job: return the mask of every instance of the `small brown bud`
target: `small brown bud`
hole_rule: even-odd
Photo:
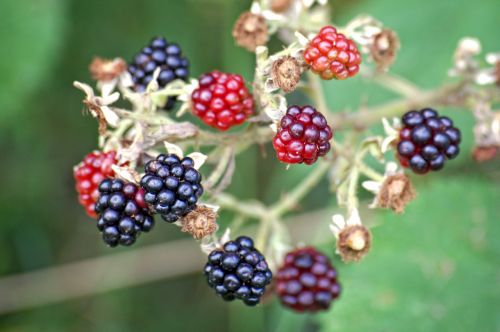
[[[389,208],[393,210],[397,213],[402,213],[407,204],[416,197],[416,193],[410,180],[409,177],[404,174],[395,174],[397,175],[388,176],[384,181],[376,199],[377,201],[377,205],[383,208]]]
[[[492,160],[497,156],[500,149],[499,147],[495,146],[479,146],[475,147],[472,153],[473,158],[475,161],[480,163],[485,162]]]
[[[261,46],[266,44],[268,39],[268,28],[265,19],[260,15],[254,14],[250,12],[244,12],[238,19],[235,24],[233,28],[232,34],[235,40],[238,45],[245,48],[250,51],[254,52],[257,46]]]
[[[290,6],[292,2],[292,0],[272,0],[271,3],[271,10],[278,13],[286,11]]]
[[[379,70],[384,70],[388,68],[394,61],[396,57],[397,52],[400,46],[399,38],[395,32],[388,29],[384,29],[374,37],[373,41],[370,47],[370,53]]]
[[[100,81],[109,81],[114,79],[124,72],[127,68],[126,62],[122,58],[117,58],[113,60],[104,59],[99,57],[95,57],[89,66],[89,70],[93,79]]]
[[[218,226],[216,222],[217,216],[213,209],[202,205],[198,205],[195,210],[194,210],[187,215],[181,219],[181,231],[184,232],[189,233],[196,239],[201,239],[213,233],[217,230]]]
[[[272,67],[272,78],[275,85],[281,88],[284,92],[288,93],[294,91],[300,81],[301,76],[302,68],[299,62],[293,57],[289,56],[285,56],[280,58],[273,62]]]
[[[337,245],[337,249],[343,261],[347,262],[354,261],[358,261],[366,255],[369,251],[371,247],[372,238],[371,233],[367,228],[362,225],[351,225],[353,226],[348,226],[341,230],[338,236]]]

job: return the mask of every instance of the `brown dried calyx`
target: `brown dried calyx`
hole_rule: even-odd
[[[272,79],[275,85],[282,89],[284,92],[288,93],[294,91],[300,81],[302,71],[302,67],[303,68],[297,59],[291,56],[284,56],[273,62],[272,67]]]
[[[379,70],[384,70],[388,68],[394,61],[396,57],[400,44],[399,38],[395,32],[389,29],[383,29],[382,31],[375,35],[372,43],[370,47],[370,53]]]
[[[292,0],[272,0],[271,3],[271,10],[275,12],[280,13],[286,11],[290,6],[292,2]]]
[[[362,225],[351,225],[353,226],[348,226],[341,230],[338,236],[337,245],[337,249],[343,261],[348,262],[354,261],[358,261],[366,255],[369,251],[371,247],[372,238],[371,233],[367,228]]]
[[[198,205],[195,210],[194,210],[187,215],[181,219],[181,231],[183,232],[190,233],[194,238],[198,240],[212,234],[217,230],[218,226],[216,222],[217,216],[216,212],[212,209],[208,207],[202,205]]]
[[[393,210],[397,213],[401,213],[404,212],[405,206],[416,197],[416,192],[408,176],[404,174],[397,174],[389,176],[385,179],[377,196],[377,205],[383,208],[389,208]]]
[[[497,157],[499,152],[500,152],[500,147],[496,146],[492,145],[494,146],[479,146],[475,147],[472,153],[472,156],[475,161],[480,163],[482,162],[486,162],[492,160]]]
[[[117,58],[113,60],[106,59],[98,57],[95,57],[89,66],[89,70],[93,79],[100,81],[109,81],[114,79],[123,73],[127,69],[127,65],[125,61],[121,58]]]
[[[245,48],[250,51],[254,52],[257,46],[261,46],[266,44],[268,40],[268,28],[265,19],[260,15],[254,14],[250,12],[245,12],[240,15],[233,28],[232,34],[235,40],[238,45]]]

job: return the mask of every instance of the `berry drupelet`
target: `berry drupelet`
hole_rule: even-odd
[[[236,74],[222,73],[218,71],[214,71],[203,75],[199,78],[199,88],[192,93],[192,105],[193,113],[201,119],[206,124],[220,130],[224,131],[233,126],[242,124],[254,111],[254,102],[251,94],[245,85],[245,81],[241,76]]]
[[[298,249],[287,254],[285,258],[283,266],[278,270],[276,280],[276,292],[279,297],[282,304],[287,307],[299,312],[307,311],[312,312],[328,309],[332,301],[336,299],[340,293],[340,286],[337,281],[337,273],[330,263],[327,257],[312,247],[307,247]]]
[[[117,163],[115,151],[105,152],[96,151],[88,154],[84,157],[83,161],[74,168],[74,176],[80,204],[85,208],[87,214],[92,218],[96,218],[95,205],[99,195],[98,186],[105,178],[115,176],[111,166]]]
[[[203,188],[201,184],[202,176],[194,167],[194,161],[188,157],[181,159],[176,154],[159,154],[156,159],[148,162],[145,167],[145,174],[141,180],[141,185],[145,192],[144,200],[149,204],[155,212],[161,215],[164,220],[171,223],[176,221],[181,217],[186,215],[190,212],[195,209],[198,199],[203,193]]]
[[[147,232],[151,230],[154,225],[154,219],[149,213],[146,205],[144,201],[144,191],[134,184],[125,182],[119,179],[111,179],[109,178],[102,181],[99,187],[100,196],[95,206],[95,210],[98,215],[97,227],[102,233],[104,242],[111,247],[115,247],[118,245],[130,246],[134,243],[141,232]]]
[[[132,77],[135,92],[144,92],[147,86],[153,78],[153,74],[157,67],[161,69],[158,78],[158,83],[160,87],[164,87],[169,83],[177,79],[187,81],[189,74],[189,62],[187,58],[182,56],[182,51],[178,44],[172,43],[168,43],[166,39],[162,37],[154,37],[152,41],[137,54],[129,65],[128,70]],[[168,110],[175,106],[176,97],[170,96],[163,108]]]
[[[332,131],[324,116],[311,106],[292,106],[288,108],[286,115],[281,120],[278,131],[273,140],[273,145],[277,153],[277,157],[281,162],[293,164],[299,163],[312,164],[320,157],[328,153],[330,149],[330,144],[329,142],[332,137]]]
[[[234,241],[229,241],[225,243],[223,249],[217,249],[211,252],[208,257],[208,261],[204,269],[204,273],[207,278],[208,284],[215,290],[216,294],[220,296],[227,301],[231,301],[235,299],[239,299],[249,306],[257,305],[265,291],[265,287],[272,281],[272,274],[263,255],[254,247],[253,239],[245,236],[240,236]]]
[[[311,66],[312,71],[320,75],[322,79],[329,80],[333,79],[342,80],[354,76],[359,70],[359,66],[361,62],[361,56],[354,42],[342,34],[337,32],[335,28],[331,26],[327,26],[322,28],[318,35],[313,39],[305,49],[304,56],[305,62]]]
[[[418,174],[424,174],[430,171],[436,171],[442,169],[446,160],[455,158],[459,152],[459,144],[461,140],[461,134],[459,129],[454,127],[452,120],[447,117],[440,117],[436,111],[430,108],[426,108],[419,111],[410,111],[403,115],[402,119],[403,127],[400,131],[399,135],[400,139],[397,148],[397,155],[400,162],[403,167],[410,167],[412,171]]]

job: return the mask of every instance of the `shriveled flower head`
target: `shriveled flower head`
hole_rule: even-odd
[[[302,67],[299,61],[295,58],[291,56],[284,56],[273,62],[271,74],[272,74],[272,79],[275,85],[282,89],[284,92],[288,93],[294,91],[300,81],[302,71]]]
[[[95,57],[89,66],[89,70],[93,79],[100,81],[110,81],[116,78],[122,74],[127,68],[127,64],[124,60],[120,58],[116,58],[112,60],[102,58],[98,57]]]
[[[370,53],[379,70],[385,70],[393,63],[395,59],[400,46],[400,42],[398,37],[396,33],[392,30],[388,29],[382,29],[379,33],[373,36],[373,40],[370,46]]]
[[[377,196],[378,205],[383,208],[389,208],[393,210],[397,213],[401,213],[404,212],[405,206],[416,197],[416,193],[408,176],[404,174],[398,174],[389,176],[385,179]]]
[[[249,12],[244,12],[238,19],[235,24],[233,28],[232,34],[235,40],[238,45],[245,48],[250,51],[254,52],[257,46],[261,46],[266,44],[268,40],[268,28],[265,20],[263,16]]]
[[[207,236],[213,234],[217,230],[218,226],[216,222],[217,216],[216,212],[212,208],[202,205],[198,205],[195,210],[194,210],[187,215],[181,219],[181,231],[184,232],[189,233],[196,239],[201,239]]]
[[[332,222],[330,225],[330,229],[336,238],[337,240],[336,247],[336,251],[341,257],[343,261],[347,262],[358,261],[364,257],[369,251],[371,247],[372,239],[371,233],[361,222],[358,211],[357,209],[353,209],[346,221],[342,215],[337,214],[332,217]]]
[[[416,197],[416,192],[410,180],[410,178],[401,171],[398,171],[398,167],[396,163],[391,162],[386,164],[386,170],[383,179],[380,181],[366,181],[362,183],[363,187],[376,195],[373,203],[369,206],[372,208],[387,208],[391,209],[397,213],[403,213],[406,205]]]

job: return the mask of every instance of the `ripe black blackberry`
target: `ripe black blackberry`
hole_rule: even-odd
[[[131,183],[125,182],[119,179],[113,179],[107,178],[100,183],[99,188],[99,197],[95,205],[95,210],[98,216],[97,228],[102,232],[104,242],[111,247],[115,247],[118,245],[130,246],[134,243],[141,232],[147,232],[151,230],[154,225],[154,219],[149,213],[143,198],[144,193],[139,187]]]
[[[329,261],[327,257],[312,247],[306,247],[297,249],[287,254],[284,261],[277,274],[276,281],[276,292],[280,299],[283,305],[299,312],[307,311],[312,312],[323,310],[327,310],[330,306],[332,301],[336,299],[340,293],[340,286],[337,280],[337,275],[336,271]]]
[[[430,171],[436,171],[443,168],[446,160],[453,159],[459,154],[459,144],[461,140],[461,133],[459,129],[453,126],[452,120],[447,117],[440,117],[436,111],[430,108],[426,108],[419,111],[408,111],[402,118],[403,127],[400,131],[400,140],[397,147],[397,154],[401,164],[404,167],[410,167],[416,174],[424,174]]]
[[[254,247],[253,239],[245,236],[240,236],[234,241],[229,241],[225,243],[223,249],[217,249],[211,252],[208,257],[208,261],[204,269],[204,273],[207,278],[208,284],[215,290],[216,294],[220,296],[226,301],[232,301],[235,299],[241,299],[246,305],[253,306],[257,305],[265,291],[265,287],[272,281],[272,273],[268,266],[264,256]]]
[[[178,44],[172,43],[168,43],[166,39],[162,37],[156,37],[135,56],[133,61],[129,64],[128,69],[134,83],[134,90],[138,92],[144,92],[147,86],[152,79],[154,71],[159,67],[161,70],[158,77],[158,82],[160,87],[164,87],[169,83],[176,79],[187,81],[189,74],[189,62],[187,58],[182,56],[182,51]],[[176,101],[176,97],[170,96],[163,108],[168,110],[174,107]]]
[[[141,180],[141,186],[145,191],[144,199],[153,209],[156,213],[160,214],[165,221],[170,222],[175,222],[181,217],[186,215],[195,208],[199,197],[203,194],[203,188],[201,184],[202,175],[194,168],[194,161],[187,156],[181,160],[176,154],[159,154],[156,159],[148,162],[145,167],[145,174]]]

